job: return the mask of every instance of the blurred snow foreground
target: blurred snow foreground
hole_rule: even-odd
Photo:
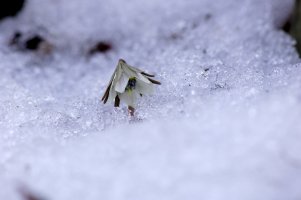
[[[92,0],[29,0],[24,11],[16,18],[8,19],[0,23],[0,71],[0,199],[21,199],[20,187],[49,200],[116,199],[120,200],[189,199],[222,200],[293,200],[301,198],[301,62],[293,47],[294,41],[279,29],[289,14],[294,1],[272,0],[191,0],[149,1],[131,0],[127,1],[115,0],[110,1]],[[100,99],[119,58],[123,58],[130,64],[155,74],[162,83],[153,96],[143,97],[137,107],[138,122],[131,123],[127,115],[126,107],[115,108],[111,105],[102,105]],[[16,30],[27,34],[38,33],[48,39],[55,47],[52,56],[43,56],[38,53],[17,51],[6,44]],[[87,50],[100,40],[112,43],[113,49],[104,54],[86,55]]]

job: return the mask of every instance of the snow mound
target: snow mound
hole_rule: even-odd
[[[23,187],[36,194],[51,200],[114,199],[146,200],[161,199],[193,199],[222,200],[226,199],[265,200],[300,199],[301,169],[301,126],[299,122],[301,115],[301,62],[293,46],[295,41],[279,29],[289,15],[294,1],[254,0],[218,0],[214,2],[207,0],[126,1],[114,0],[109,1],[95,0],[84,1],[50,0],[29,0],[24,11],[16,18],[8,19],[0,23],[0,70],[0,172],[0,199],[21,199],[19,187]],[[137,119],[128,119],[126,107],[115,108],[111,105],[102,105],[100,99],[119,58],[123,58],[130,64],[155,74],[162,85],[157,88],[155,95],[141,98],[137,107]],[[37,33],[47,39],[54,47],[52,55],[42,55],[38,52],[16,50],[7,44],[16,31],[22,32],[26,37]],[[101,40],[112,45],[112,49],[105,53],[89,55],[89,49]]]

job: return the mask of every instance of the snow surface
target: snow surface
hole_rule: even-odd
[[[301,62],[293,46],[295,41],[278,28],[289,15],[294,0],[189,0],[154,0],[150,1],[130,0],[126,1],[118,0],[105,1],[101,0],[29,0],[23,13],[16,18],[8,19],[0,23],[0,93],[0,199],[22,199],[18,188],[22,187],[49,200],[100,200],[155,200],[197,199],[212,200],[301,200]],[[162,82],[155,95],[141,98],[137,109],[137,120],[133,121],[128,118],[126,107],[116,109],[111,105],[102,105],[100,99],[119,58],[123,58],[130,64],[156,74],[156,78]],[[52,56],[42,56],[37,53],[15,51],[6,44],[16,29],[29,34],[38,33],[47,38],[56,47]],[[87,56],[88,49],[100,40],[112,42],[113,50],[105,54]]]

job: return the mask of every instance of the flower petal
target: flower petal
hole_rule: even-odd
[[[118,95],[115,97],[114,103],[114,107],[119,107],[120,103],[120,99]]]
[[[113,87],[112,85],[109,93],[109,101],[114,101],[115,97],[116,97],[117,93],[114,89],[111,88]]]
[[[149,79],[148,79],[143,75],[139,73],[137,75],[138,77],[137,78],[146,83],[150,84],[151,83]]]
[[[135,107],[136,100],[138,96],[137,93],[137,91],[136,93],[134,89],[132,92],[125,92],[121,94],[119,94],[120,100],[123,101],[129,106]]]
[[[104,101],[104,105],[106,103],[109,97],[110,91],[112,87],[115,76],[116,78],[116,74],[118,67],[118,65],[115,70],[114,71],[114,72],[111,77],[110,81],[102,98],[102,101]]]
[[[105,103],[104,104],[106,103],[109,97],[109,94],[111,86],[112,83],[110,81],[110,84],[107,88],[101,100]]]
[[[149,74],[145,72],[141,72],[141,74],[147,77],[155,77],[155,75]]]
[[[140,80],[137,80],[136,87],[137,92],[140,94],[152,94],[153,92],[153,85],[150,83],[146,83]]]
[[[128,65],[126,64],[122,64],[121,67],[125,74],[126,73],[130,78],[134,77],[137,77],[137,72],[130,69]]]
[[[116,83],[117,85],[117,83],[121,76],[123,71],[120,64],[118,64],[114,73],[114,75],[112,83],[112,87],[114,90]]]
[[[127,70],[131,71],[128,73],[132,73],[135,75],[133,76],[141,80],[142,81],[146,82],[147,83],[151,83],[145,76],[141,74],[142,71],[136,68],[132,67],[128,65],[126,66],[127,68]]]
[[[161,85],[161,82],[158,81],[150,78],[148,78],[149,81],[154,84]]]
[[[114,89],[115,89],[116,92],[122,93],[124,92],[129,80],[129,77],[124,73],[122,73],[120,78],[121,79],[117,80],[117,82]]]

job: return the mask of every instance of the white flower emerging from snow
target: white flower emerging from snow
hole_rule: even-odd
[[[114,102],[114,107],[119,107],[120,101],[124,101],[128,106],[129,111],[130,115],[134,116],[135,104],[138,97],[147,94],[153,94],[153,84],[157,84],[160,85],[161,83],[157,81],[152,79],[153,75],[148,74],[138,69],[127,64],[123,59],[119,59],[118,64],[112,76],[108,86],[102,98],[104,105],[108,100]]]

